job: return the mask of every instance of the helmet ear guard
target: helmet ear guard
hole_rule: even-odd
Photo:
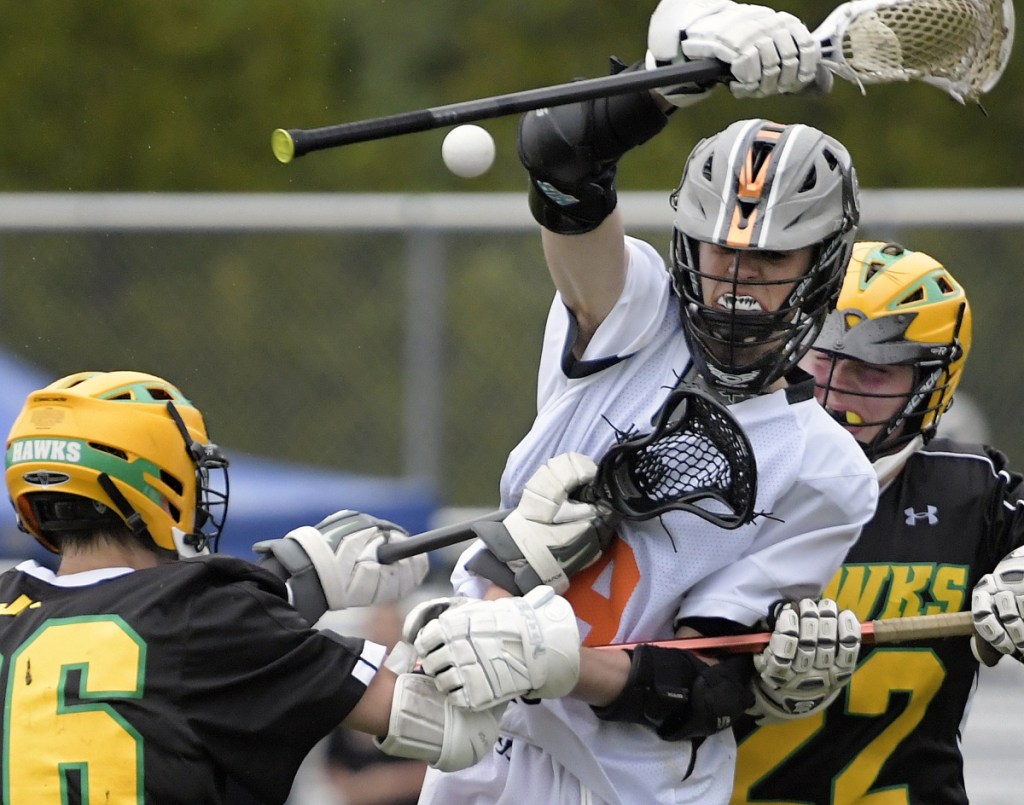
[[[114,516],[149,548],[176,556],[192,556],[216,548],[225,520],[228,494],[227,461],[218,447],[208,441],[202,415],[178,389],[161,378],[136,372],[84,372],[61,379],[29,396],[8,437],[6,460],[6,481],[21,527],[51,551],[60,552],[60,532],[70,530],[69,523],[89,529]],[[91,516],[88,509],[71,505],[85,500],[104,516]],[[217,486],[210,481],[216,469],[223,473]]]
[[[864,448],[870,459],[894,452],[920,435],[926,442],[934,436],[940,419],[952,404],[971,345],[972,316],[965,290],[944,266],[925,253],[910,251],[896,243],[860,242],[855,246],[835,311],[829,314],[814,349],[832,357],[832,365],[824,383],[819,383],[827,409],[829,395],[835,391],[851,397],[905,396],[908,402],[887,420],[855,424],[882,426],[876,436]],[[868,364],[912,366],[914,372],[909,395],[878,395],[840,388],[833,383],[835,364],[841,358]]]

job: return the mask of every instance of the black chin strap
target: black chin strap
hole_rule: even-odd
[[[185,535],[184,543],[201,553],[209,546],[215,551],[217,550],[216,542],[219,538],[219,525],[217,535],[212,541],[210,536],[203,532],[203,528],[210,515],[209,509],[203,502],[203,497],[206,492],[205,486],[201,481],[200,474],[212,467],[226,469],[228,462],[218,446],[212,443],[203,444],[191,436],[184,421],[173,402],[167,401],[166,408],[182,436],[186,450],[193,464],[196,474],[196,498],[195,521],[192,533]]]
[[[147,539],[155,545],[155,543],[141,515],[133,509],[129,502],[116,486],[107,473],[101,473],[98,477],[98,483],[107,494],[115,505],[133,534],[138,537]]]

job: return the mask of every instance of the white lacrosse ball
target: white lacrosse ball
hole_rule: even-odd
[[[496,150],[493,138],[485,129],[475,125],[461,125],[452,129],[445,138],[442,145],[442,157],[445,164],[452,173],[463,178],[474,178],[487,172],[494,162]]]

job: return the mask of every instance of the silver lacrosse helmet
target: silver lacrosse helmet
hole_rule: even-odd
[[[674,287],[680,299],[682,323],[688,334],[696,367],[712,387],[734,398],[760,393],[797,363],[816,337],[839,292],[859,217],[857,180],[850,156],[844,145],[813,127],[801,124],[781,125],[761,118],[736,122],[720,133],[698,143],[687,160],[680,185],[670,199],[676,212],[671,253]],[[732,250],[787,252],[812,246],[811,265],[799,281],[744,280],[744,284],[794,284],[790,294],[776,310],[750,310],[740,293],[731,294],[731,306],[705,303],[698,247],[702,241]]]

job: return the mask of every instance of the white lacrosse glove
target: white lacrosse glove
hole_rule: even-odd
[[[507,704],[477,712],[455,707],[437,689],[432,679],[422,674],[409,672],[415,661],[415,650],[407,643],[399,642],[384,665],[397,674],[387,735],[373,739],[376,746],[388,755],[425,761],[433,767],[445,772],[459,770],[473,765],[491,750],[498,737],[498,723]]]
[[[821,45],[801,21],[792,15],[763,6],[733,3],[729,0],[661,0],[650,19],[648,37],[647,70],[681,61],[716,58],[729,65],[733,77],[729,87],[736,98],[759,98],[798,92],[816,81],[831,87],[831,74],[821,64]],[[701,90],[690,85],[657,89],[667,100],[677,106],[688,106],[706,96],[710,89]]]
[[[753,687],[756,703],[749,713],[768,722],[798,718],[827,707],[840,693],[854,672],[860,647],[861,627],[856,615],[850,610],[839,610],[835,601],[828,599],[817,601],[805,599],[778,605],[775,611],[775,625],[767,648],[753,658],[756,672]]]
[[[598,467],[590,457],[577,453],[565,453],[552,458],[537,470],[525,485],[519,505],[500,523],[481,523],[476,532],[490,550],[474,556],[468,564],[468,569],[493,581],[514,594],[523,594],[540,585],[547,585],[562,594],[569,588],[569,578],[596,561],[608,546],[614,534],[612,511],[606,504],[590,504],[570,499],[571,492],[594,479]]]
[[[327,517],[315,526],[303,526],[290,531],[284,538],[256,543],[252,549],[265,557],[263,564],[268,567],[275,561],[285,569],[295,608],[313,623],[326,611],[396,601],[413,591],[428,572],[428,559],[422,553],[387,565],[377,562],[377,547],[390,542],[408,539],[409,533],[396,524],[351,510],[342,510]]]
[[[402,630],[407,641],[411,636],[424,672],[433,677],[438,690],[446,694],[453,705],[477,711],[487,709],[520,696],[531,698],[556,698],[568,694],[579,680],[580,638],[575,617],[570,604],[547,586],[539,586],[522,597],[508,597],[490,601],[455,599],[425,602],[411,611]],[[426,619],[443,609],[434,619]]]
[[[987,665],[994,665],[1002,655],[1008,655],[1024,663],[1024,547],[1018,547],[998,563],[991,573],[982,577],[974,589],[972,596],[972,608],[975,634],[971,638],[972,651],[978,660]],[[992,649],[999,654],[994,656]]]

